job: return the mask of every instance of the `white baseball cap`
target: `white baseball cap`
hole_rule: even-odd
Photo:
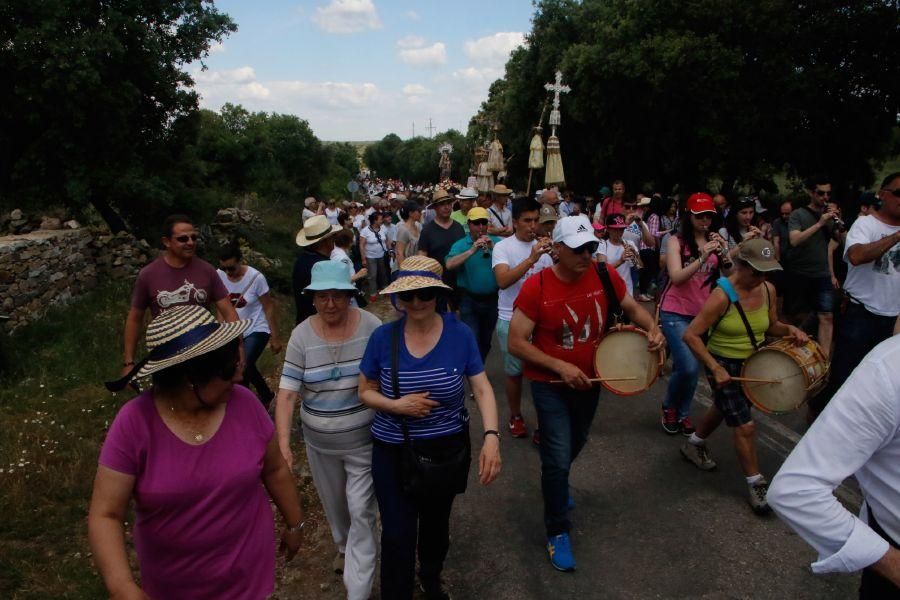
[[[554,243],[562,243],[572,249],[577,248],[585,244],[598,242],[591,223],[585,215],[577,215],[564,217],[558,221],[553,230],[553,234],[552,238]]]

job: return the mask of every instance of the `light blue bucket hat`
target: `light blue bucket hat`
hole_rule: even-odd
[[[351,283],[349,271],[346,264],[340,261],[334,260],[327,260],[318,262],[314,264],[311,272],[311,283],[303,289],[306,292],[312,292],[328,290],[343,290],[353,292],[357,292],[357,288]]]

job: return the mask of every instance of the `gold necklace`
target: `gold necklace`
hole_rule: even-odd
[[[181,427],[185,429],[190,433],[192,438],[195,442],[199,443],[203,442],[205,438],[204,434],[200,431],[189,427],[177,419],[177,414],[174,406],[170,401],[169,403],[170,410],[174,417],[175,416],[176,420]]]

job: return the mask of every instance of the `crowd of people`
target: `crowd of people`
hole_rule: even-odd
[[[106,384],[117,391],[151,376],[150,386],[121,408],[102,447],[88,525],[97,565],[112,596],[141,597],[126,556],[122,522],[129,502],[136,504],[134,534],[143,591],[152,597],[266,597],[274,587],[274,543],[269,494],[285,521],[281,540],[289,558],[300,548],[305,523],[291,472],[298,433],[336,545],[333,567],[342,575],[348,598],[369,598],[380,559],[381,598],[412,598],[417,577],[425,598],[449,598],[441,576],[450,543],[449,526],[454,498],[467,489],[472,453],[478,447],[477,480],[487,486],[501,474],[501,437],[530,438],[538,448],[548,559],[559,572],[576,570],[568,513],[576,505],[568,484],[573,463],[586,443],[601,393],[594,364],[597,344],[611,329],[631,324],[643,332],[649,354],[667,349],[673,360],[658,423],[665,435],[684,435],[681,455],[702,471],[717,468],[705,440],[723,422],[730,428],[752,511],[765,515],[771,507],[820,553],[814,572],[865,570],[861,598],[900,594],[900,400],[898,314],[900,310],[900,173],[893,173],[845,222],[827,176],[809,179],[806,201],[769,210],[756,198],[697,192],[684,197],[628,193],[622,180],[601,189],[597,200],[551,189],[520,197],[500,183],[487,193],[446,182],[431,188],[362,177],[360,202],[304,201],[293,280],[296,322],[287,344],[276,396],[254,365],[265,347],[278,354],[282,348],[265,275],[243,263],[240,246],[229,244],[219,254],[219,271],[195,256],[197,232],[189,217],[175,214],[163,226],[164,253],[138,275],[126,324],[121,379]],[[745,362],[773,339],[802,348],[813,339],[831,364],[828,385],[808,403],[811,427],[770,486],[757,460],[752,403],[740,381]],[[867,501],[862,520],[850,514],[832,495],[833,487],[855,473]],[[713,403],[695,427],[691,410],[702,367],[713,391]],[[496,335],[502,361],[502,380],[491,380],[484,369]],[[364,307],[371,302],[390,302],[399,319],[383,323]],[[527,378],[538,421],[526,424],[521,407]],[[468,401],[478,406],[481,444],[472,445]],[[143,332],[148,354],[137,362],[137,344]],[[507,407],[498,411],[494,392],[502,387]],[[154,318],[142,333],[147,308]],[[275,397],[274,420],[265,411]]]

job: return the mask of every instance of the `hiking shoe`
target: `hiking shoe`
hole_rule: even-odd
[[[525,438],[528,434],[523,417],[520,415],[515,415],[510,418],[508,423],[510,435],[515,438]]]
[[[443,585],[439,577],[435,579],[420,579],[420,589],[427,600],[451,600],[451,595]]]
[[[663,430],[669,435],[673,435],[679,433],[679,424],[677,418],[675,409],[667,409],[663,408],[662,413],[661,422]]]
[[[338,552],[334,558],[332,562],[332,567],[334,572],[339,575],[343,574],[345,561],[345,553]]]
[[[689,416],[687,416],[678,421],[678,426],[680,430],[681,434],[688,437],[696,431]]]
[[[534,430],[532,437],[532,443],[536,446],[540,446],[540,432],[539,428]]]
[[[748,486],[749,490],[749,494],[748,501],[753,511],[758,515],[763,515],[768,513],[771,509],[767,502],[768,483],[764,478],[762,480]]]
[[[547,542],[547,548],[551,562],[554,568],[560,571],[567,572],[571,572],[575,570],[576,564],[571,548],[569,534],[565,532],[555,536],[548,537]]]
[[[685,459],[693,463],[698,468],[705,471],[711,471],[716,469],[716,464],[711,457],[708,449],[705,444],[701,445],[694,445],[687,441],[681,446],[681,453]]]

